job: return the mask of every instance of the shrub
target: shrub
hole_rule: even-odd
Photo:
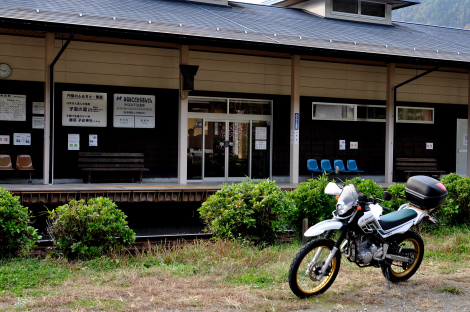
[[[0,257],[9,257],[18,254],[25,254],[33,247],[35,243],[40,237],[37,233],[36,229],[29,225],[31,216],[27,207],[23,207],[20,203],[17,196],[13,196],[1,186],[0,191]]]
[[[287,198],[287,192],[283,192],[276,186],[274,181],[265,180],[255,183],[251,180],[240,183],[235,183],[228,185],[224,184],[221,190],[207,199],[198,210],[201,217],[207,225],[207,230],[211,232],[217,238],[242,239],[252,242],[258,245],[264,245],[274,243],[276,239],[276,232],[282,224],[281,219],[285,212],[293,208],[293,202]]]
[[[387,190],[392,196],[392,200],[383,202],[385,203],[382,204],[387,207],[392,208],[396,210],[402,205],[408,202],[406,199],[405,190],[405,184],[391,184]]]
[[[79,201],[73,200],[68,204],[59,207],[49,212],[48,231],[52,238],[54,243],[54,249],[57,254],[61,254],[68,258],[78,258],[87,259],[97,257],[108,253],[113,250],[118,250],[125,246],[128,246],[135,241],[135,232],[129,228],[126,220],[127,216],[108,198],[98,197],[100,198],[90,199],[86,205],[84,200]]]
[[[448,191],[448,197],[447,197],[444,205],[437,210],[436,216],[442,221],[452,224],[462,224],[467,222],[470,218],[470,177],[461,176],[455,173],[451,173],[443,177],[441,181],[444,184]]]
[[[334,196],[328,195],[324,193],[324,189],[329,182],[327,175],[323,175],[315,179],[311,179],[307,182],[300,183],[296,189],[289,194],[295,205],[293,209],[289,209],[286,213],[285,219],[290,228],[300,237],[302,234],[302,220],[307,217],[310,225],[316,223],[332,217],[332,213],[335,208],[336,201]]]
[[[356,177],[351,180],[346,180],[346,184],[352,183],[357,186],[356,187],[358,192],[362,192],[365,196],[369,197],[373,197],[381,199],[382,197],[383,191],[382,187],[378,185],[375,181],[368,179],[366,180],[359,177]]]

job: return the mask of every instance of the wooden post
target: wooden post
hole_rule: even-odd
[[[308,241],[307,242],[307,237],[303,234],[307,231],[308,227],[308,220],[306,217],[304,220],[303,218],[302,229],[302,245],[305,245]]]

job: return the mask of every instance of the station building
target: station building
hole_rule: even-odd
[[[79,153],[143,153],[145,168],[143,182],[216,183],[269,178],[294,184],[311,177],[306,165],[308,159],[354,159],[365,176],[384,183],[403,181],[404,173],[397,169],[397,158],[434,159],[439,170],[467,175],[470,170],[467,143],[469,107],[470,30],[391,21],[392,10],[420,3],[409,0],[302,0],[268,1],[263,5],[217,0],[54,0],[42,1],[2,0],[0,6],[0,154],[9,155],[14,163],[17,155],[31,155],[34,167],[33,180],[46,185],[82,182],[85,174],[78,164]],[[93,181],[126,182],[134,173],[105,171],[93,173]],[[16,170],[0,171],[2,185],[28,180],[28,173]]]

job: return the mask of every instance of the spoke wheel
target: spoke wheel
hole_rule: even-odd
[[[325,263],[333,247],[334,243],[331,239],[318,239],[310,242],[303,246],[292,261],[289,272],[289,285],[294,294],[300,298],[304,298],[318,295],[326,291],[333,283],[338,273],[340,266],[341,254],[339,251],[336,253],[322,278],[319,281],[317,278],[321,269]]]
[[[395,241],[400,247],[413,249],[419,252],[417,253],[412,252],[406,253],[400,253],[399,255],[411,258],[412,260],[408,263],[397,261],[393,261],[391,265],[389,265],[382,267],[382,272],[386,278],[386,270],[388,267],[390,281],[395,283],[408,280],[418,269],[422,261],[423,256],[424,252],[424,244],[422,239],[418,233],[412,231],[408,231],[398,236]]]

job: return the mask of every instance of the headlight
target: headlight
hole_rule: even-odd
[[[343,214],[348,210],[348,206],[343,203],[345,202],[338,202],[336,206],[336,210],[338,215],[342,215]]]

